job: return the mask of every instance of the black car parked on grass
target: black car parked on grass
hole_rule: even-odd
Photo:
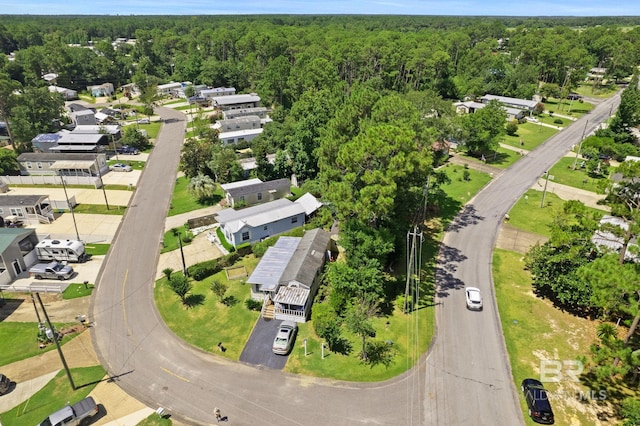
[[[549,400],[548,395],[541,382],[534,379],[529,378],[522,381],[521,388],[528,406],[528,414],[535,422],[546,424],[554,424],[554,415]]]

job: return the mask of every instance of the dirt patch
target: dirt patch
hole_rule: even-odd
[[[62,299],[62,296],[58,294],[41,294],[40,297],[47,313],[52,322],[63,323],[75,322],[78,315],[87,315],[89,310],[90,297],[83,297],[67,300]],[[31,295],[23,294],[11,299],[5,299],[5,303],[0,308],[0,320],[8,322],[45,322],[46,320],[40,304],[37,299],[32,300]]]

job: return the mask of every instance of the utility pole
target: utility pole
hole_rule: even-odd
[[[37,318],[39,324],[42,323],[41,316],[40,318],[39,312],[36,306],[35,299],[33,295],[34,294],[31,294],[31,298],[34,308]]]
[[[53,339],[60,357],[69,380],[73,391],[77,389],[73,381],[70,370],[65,359],[60,346],[56,332],[49,318],[39,294],[36,291],[36,295],[40,304],[48,325],[53,335]]]
[[[587,120],[585,124],[579,145],[579,148],[575,158],[573,166],[573,170],[576,170],[576,166],[578,158],[581,152],[581,150],[582,142],[583,142],[589,120]]]
[[[545,171],[546,175],[545,185],[543,191],[540,208],[543,208],[544,206],[544,202],[547,189],[547,186],[549,178],[549,171]]]
[[[109,210],[109,204],[107,198],[105,187],[104,182],[103,184],[102,176],[100,168],[100,165],[98,164],[97,168],[101,186],[103,193],[107,210]]]
[[[74,213],[73,208],[69,200],[65,182],[63,177],[61,174],[61,179],[68,207],[69,207],[72,217],[76,234],[77,240],[80,241],[80,239],[76,221]]]

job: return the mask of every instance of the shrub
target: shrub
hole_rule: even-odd
[[[464,170],[463,173],[463,177],[464,181],[471,181],[470,174],[469,170]]]
[[[554,119],[554,123],[557,124],[563,125],[561,124],[563,124],[563,120],[559,118],[555,118],[557,119]]]
[[[249,310],[254,311],[260,311],[262,307],[262,302],[257,300],[251,299],[246,299],[245,301],[245,305]]]
[[[216,228],[216,233],[220,242],[227,251],[231,252],[235,251],[235,247],[228,242],[225,237],[220,227]]]
[[[196,280],[200,281],[222,270],[222,268],[217,260],[213,259],[193,265],[188,268],[188,272],[191,277]]]
[[[516,120],[510,120],[506,125],[506,133],[511,136],[517,135],[516,134],[518,130],[518,121]]]
[[[233,252],[218,259],[218,263],[221,268],[226,268],[233,265],[234,264],[239,260],[241,256],[237,252]]]

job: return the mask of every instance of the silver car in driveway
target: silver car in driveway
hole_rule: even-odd
[[[118,163],[117,163],[110,166],[109,167],[110,171],[121,172],[130,172],[132,171],[132,167],[126,164]]]
[[[273,343],[272,350],[274,354],[283,355],[287,355],[290,351],[292,347],[298,328],[297,323],[292,321],[283,321],[280,325],[277,333]]]

